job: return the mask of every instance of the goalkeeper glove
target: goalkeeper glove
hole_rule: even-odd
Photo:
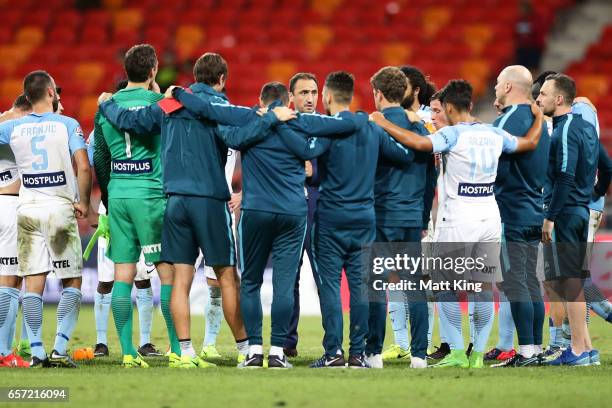
[[[92,236],[84,252],[83,256],[85,260],[89,260],[88,259],[93,248],[99,237],[104,237],[108,242],[110,239],[110,235],[108,217],[109,216],[100,214],[98,220],[98,226],[96,230]]]

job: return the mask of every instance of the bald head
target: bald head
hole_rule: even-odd
[[[519,65],[507,66],[502,70],[497,79],[497,83],[495,88],[497,100],[501,105],[503,107],[514,104],[521,103],[529,103],[530,101],[531,89],[533,81],[531,73],[526,67]]]

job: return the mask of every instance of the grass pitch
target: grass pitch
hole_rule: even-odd
[[[111,356],[81,363],[77,370],[59,369],[32,370],[0,369],[0,387],[69,387],[69,403],[0,403],[4,406],[24,407],[28,406],[121,407],[173,408],[178,407],[329,407],[393,406],[412,407],[472,407],[476,406],[499,407],[609,407],[612,400],[610,381],[612,377],[612,326],[593,315],[590,327],[594,344],[602,353],[602,365],[598,367],[549,367],[469,370],[453,369],[410,370],[408,361],[386,363],[384,370],[308,370],[307,365],[322,354],[322,329],[319,317],[303,317],[300,322],[300,356],[292,360],[295,370],[236,370],[235,365],[235,349],[228,326],[223,324],[217,347],[226,358],[215,362],[220,366],[216,369],[196,370],[169,369],[165,358],[148,358],[151,368],[126,370],[120,367],[120,350],[111,315],[108,337]],[[93,307],[83,307],[70,347],[75,348],[92,346],[96,340]],[[47,351],[51,351],[55,327],[55,306],[45,307],[44,338]],[[152,341],[163,350],[167,345],[162,315],[156,312],[153,322]],[[204,331],[204,317],[194,315],[192,329],[194,345],[199,353]],[[264,339],[269,339],[269,317],[264,321]],[[489,346],[497,342],[497,327],[493,328]],[[134,340],[138,341],[138,324],[134,321]],[[387,344],[392,341],[392,332],[389,325]]]

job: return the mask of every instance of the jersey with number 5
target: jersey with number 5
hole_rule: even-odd
[[[122,132],[117,129],[102,115],[98,115],[96,126],[101,126],[103,135],[111,154],[111,170],[108,191],[109,198],[159,198],[164,196],[163,191],[161,158],[161,138],[159,134],[153,135],[139,135],[132,132]],[[131,87],[118,91],[113,97],[120,107],[137,110],[158,102],[164,96],[138,87]]]
[[[517,142],[516,138],[503,130],[486,124],[476,123],[461,123],[456,125],[443,128],[434,134],[429,136],[432,141],[434,153],[442,153],[442,181],[440,185],[439,197],[438,218],[448,225],[491,218],[499,218],[500,214],[494,194],[494,184],[496,177],[499,158],[502,152],[511,153],[516,150]]]
[[[32,113],[21,118],[0,124],[0,144],[9,144],[14,154],[17,166],[22,182],[19,198],[20,204],[45,204],[51,201],[56,201],[73,203],[78,200],[78,188],[72,164],[72,156],[78,149],[86,149],[81,128],[75,119],[49,112],[42,114]]]

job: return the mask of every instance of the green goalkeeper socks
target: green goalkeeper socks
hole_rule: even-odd
[[[116,328],[121,346],[123,355],[131,355],[136,358],[137,352],[132,342],[132,333],[133,311],[131,296],[132,285],[124,282],[115,281],[112,293],[112,300],[111,305]]]
[[[161,310],[165,320],[167,328],[169,338],[170,342],[171,352],[172,352],[180,356],[181,354],[180,345],[177,338],[175,329],[170,308],[170,301],[172,289],[172,285],[162,285],[161,287],[160,300]]]

